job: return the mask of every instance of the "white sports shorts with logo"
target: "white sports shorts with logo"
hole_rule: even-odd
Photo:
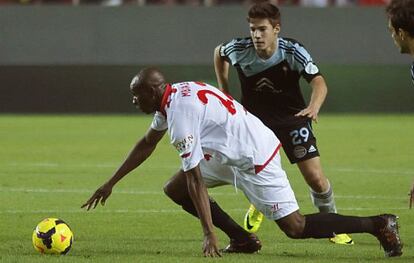
[[[296,199],[285,172],[281,167],[280,157],[279,152],[267,165],[267,166],[256,175],[254,168],[247,170],[241,170],[234,166],[223,165],[212,157],[208,160],[204,159],[200,162],[200,167],[203,179],[207,187],[211,188],[223,185],[234,185],[243,192],[249,201],[270,220],[278,220],[300,209],[299,208]]]

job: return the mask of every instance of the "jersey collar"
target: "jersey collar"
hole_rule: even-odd
[[[171,94],[176,92],[178,90],[174,88],[173,89],[171,84],[167,83],[165,89],[161,102],[160,108],[160,112],[166,117],[166,113],[165,108],[168,107],[169,107],[171,100],[170,98]]]

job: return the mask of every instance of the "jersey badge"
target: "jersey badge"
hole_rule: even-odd
[[[191,96],[191,90],[189,86],[185,86],[181,88],[181,96],[183,97],[187,97]]]
[[[310,62],[306,65],[305,70],[305,72],[310,75],[313,75],[318,73],[319,71],[318,67],[312,62]]]

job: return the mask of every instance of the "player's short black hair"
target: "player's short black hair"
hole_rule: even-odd
[[[247,21],[250,22],[250,19],[253,18],[269,19],[269,20],[273,27],[281,23],[281,15],[279,10],[278,7],[266,1],[261,2],[257,3],[250,7],[248,14]]]
[[[387,13],[390,20],[392,26],[395,30],[402,29],[407,32],[408,32],[411,37],[414,37],[414,0],[392,0],[386,9],[386,13]]]

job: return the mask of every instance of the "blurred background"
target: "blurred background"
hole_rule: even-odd
[[[144,66],[156,66],[165,72],[169,81],[198,80],[216,84],[213,63],[213,49],[218,45],[235,37],[247,37],[249,32],[246,16],[249,6],[253,1],[237,0],[33,0],[0,0],[0,113],[126,113],[135,112],[128,89],[131,78]],[[414,113],[414,92],[410,77],[411,57],[402,56],[394,45],[387,27],[385,11],[386,0],[281,0],[273,2],[280,7],[282,15],[282,31],[280,36],[294,38],[305,45],[327,80],[329,93],[321,113]],[[237,99],[239,95],[239,84],[234,70],[231,74],[231,89]],[[304,82],[303,88],[304,94],[309,94],[309,88]]]

